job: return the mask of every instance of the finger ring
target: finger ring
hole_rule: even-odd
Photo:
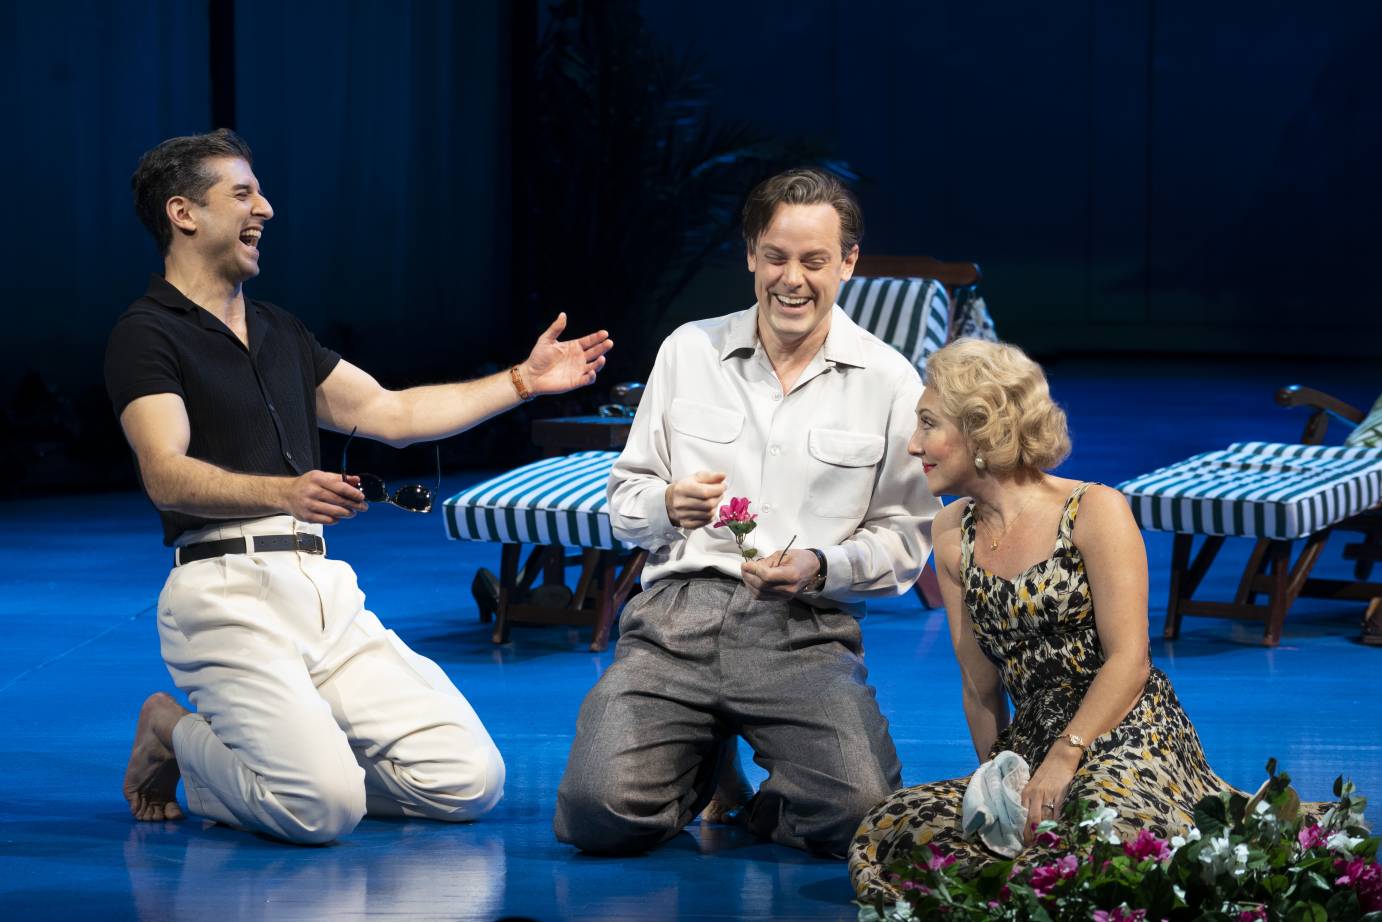
[[[1053,811],[1056,806],[1056,802],[1047,802],[1043,805],[1048,809],[1052,809]]]

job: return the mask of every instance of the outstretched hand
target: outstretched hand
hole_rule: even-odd
[[[575,340],[559,341],[559,337],[566,327],[567,317],[563,311],[538,339],[526,361],[521,364],[520,373],[533,396],[563,393],[594,382],[598,373],[605,363],[605,355],[614,345],[607,331],[601,330]]]

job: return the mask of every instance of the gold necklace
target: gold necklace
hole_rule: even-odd
[[[1002,531],[997,538],[993,537],[993,529],[991,523],[985,522],[985,526],[989,533],[990,552],[995,552],[999,550],[1001,540],[1005,538],[1007,532],[1017,521],[1032,501],[1032,497],[1029,496],[1028,500],[1023,504],[1010,522],[1005,525]]]

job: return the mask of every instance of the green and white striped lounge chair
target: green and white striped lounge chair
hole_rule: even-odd
[[[837,303],[856,323],[899,351],[923,374],[927,356],[943,346],[949,338],[950,302],[945,286],[937,280],[924,278],[855,277],[843,283],[837,297]]]
[[[1165,638],[1176,638],[1183,614],[1266,621],[1264,643],[1277,645],[1286,613],[1299,595],[1368,599],[1382,593],[1382,584],[1312,579],[1309,574],[1330,532],[1363,515],[1373,515],[1382,501],[1382,449],[1316,445],[1244,442],[1186,459],[1119,485],[1142,529],[1175,532]],[[1211,602],[1191,598],[1229,536],[1252,537],[1258,541],[1233,602]],[[1191,552],[1195,535],[1206,536],[1192,563]],[[1290,559],[1294,541],[1306,542],[1293,565]],[[1257,594],[1266,594],[1268,605],[1254,604]]]
[[[511,623],[590,623],[593,628],[592,651],[604,650],[617,611],[632,589],[647,553],[616,540],[611,532],[606,487],[617,451],[583,451],[533,462],[471,487],[443,501],[443,513],[449,539],[502,542],[500,584],[494,642],[506,642]],[[579,548],[583,558],[582,577],[569,604],[555,612],[549,607],[511,599],[517,587],[527,588],[534,580],[543,555],[533,553],[520,576],[519,559],[524,544],[540,548]],[[595,591],[595,607],[583,618],[590,592]],[[481,609],[482,621],[492,613]]]

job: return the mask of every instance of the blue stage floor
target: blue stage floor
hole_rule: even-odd
[[[585,636],[559,628],[516,628],[513,643],[495,648],[477,618],[467,590],[476,567],[497,565],[496,547],[445,542],[440,516],[416,517],[383,506],[328,533],[333,555],[353,562],[373,609],[410,644],[446,668],[490,728],[508,763],[507,798],[485,821],[466,826],[366,819],[346,840],[324,848],[296,848],[192,819],[167,825],[135,825],[119,790],[138,707],[149,691],[172,688],[160,659],[152,609],[170,556],[159,544],[156,517],[141,496],[123,494],[0,503],[0,720],[0,762],[10,767],[0,802],[0,906],[9,919],[494,919],[509,914],[544,919],[851,919],[853,915],[844,865],[753,841],[734,829],[697,827],[648,857],[615,860],[584,857],[555,842],[550,827],[553,801],[582,697],[612,657],[585,652]],[[1301,600],[1290,614],[1278,649],[1259,647],[1261,625],[1189,617],[1177,642],[1161,642],[1170,538],[1150,534],[1152,657],[1175,684],[1217,771],[1241,788],[1258,784],[1266,758],[1275,756],[1307,799],[1325,799],[1336,773],[1349,774],[1372,799],[1368,820],[1382,822],[1382,718],[1377,683],[1382,651],[1356,643],[1361,604]],[[1213,366],[1200,362],[1068,361],[1051,366],[1054,390],[1071,414],[1077,454],[1062,472],[1112,483],[1192,453],[1243,439],[1295,440],[1304,416],[1277,409],[1270,398],[1278,384],[1316,384],[1360,405],[1369,405],[1382,381],[1359,367]],[[874,610],[864,622],[869,665],[902,758],[906,784],[967,773],[975,763],[960,710],[958,676],[941,612],[924,612],[911,596]],[[1237,578],[1226,560],[1206,581],[1209,592],[1227,596]],[[1347,573],[1334,545],[1318,569],[1330,575]],[[1240,541],[1230,559],[1241,562],[1249,547]],[[452,477],[451,491],[475,478]]]

